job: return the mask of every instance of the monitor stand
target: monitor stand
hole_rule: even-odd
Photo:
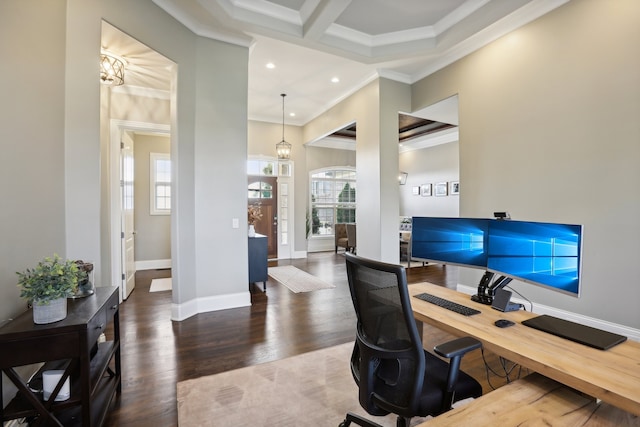
[[[480,281],[477,288],[477,294],[471,297],[472,301],[481,303],[487,305],[492,305],[496,290],[503,288],[513,280],[505,276],[501,276],[499,277],[491,283],[495,273],[486,271]]]

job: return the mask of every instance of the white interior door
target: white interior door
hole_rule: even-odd
[[[123,133],[121,147],[121,183],[122,207],[121,211],[122,215],[122,252],[122,293],[123,299],[127,298],[133,290],[135,286],[135,253],[134,248],[135,240],[134,217],[134,174],[133,139],[125,133]]]

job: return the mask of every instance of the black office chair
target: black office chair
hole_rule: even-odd
[[[482,396],[482,386],[474,379],[459,369],[462,357],[468,352],[481,347],[481,343],[472,337],[460,338],[437,346],[433,349],[437,354],[451,361],[445,361],[423,349],[422,342],[411,307],[404,267],[366,259],[346,252],[346,262],[349,285],[357,317],[357,336],[351,360],[351,370],[359,389],[359,402],[368,413],[375,416],[383,416],[390,413],[397,414],[397,427],[409,427],[411,417],[435,416],[449,410],[453,402],[471,397]],[[375,423],[349,412],[339,427],[347,427],[353,422],[358,425],[368,427],[381,427]]]

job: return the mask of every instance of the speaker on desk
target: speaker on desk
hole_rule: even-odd
[[[512,292],[504,289],[496,289],[494,297],[492,303],[492,308],[504,312],[516,311],[520,309],[520,304],[510,302]]]

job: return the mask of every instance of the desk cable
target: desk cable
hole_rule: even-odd
[[[527,298],[515,289],[510,286],[506,286],[506,288],[510,289],[513,292],[520,296],[520,297],[528,302],[530,306],[530,312],[533,312],[533,305],[532,301]],[[520,303],[519,304],[520,308],[524,309],[526,312],[526,307],[524,304]]]
[[[500,356],[498,358],[500,366],[499,372],[490,366],[485,357],[484,348],[481,348],[482,356],[485,367],[487,381],[490,387],[495,390],[496,388],[491,382],[491,373],[499,378],[505,379],[507,383],[509,383],[522,377],[523,367],[520,365],[512,362]],[[513,292],[514,292],[529,303],[531,311],[533,312],[533,302],[521,294],[521,293],[509,286],[505,286],[508,288]],[[519,303],[520,307],[526,311],[526,305]],[[525,374],[529,374],[531,372],[525,367]],[[512,375],[516,374],[515,377]]]
[[[498,389],[491,382],[491,374],[503,379],[508,383],[512,382],[522,377],[523,367],[520,365],[509,361],[503,357],[499,357],[500,367],[504,374],[496,371],[490,366],[485,357],[484,348],[482,346],[481,351],[483,360],[485,367],[486,376],[488,384],[493,390]],[[526,376],[530,373],[528,369],[524,368]],[[515,372],[517,375],[514,377],[511,375]]]

